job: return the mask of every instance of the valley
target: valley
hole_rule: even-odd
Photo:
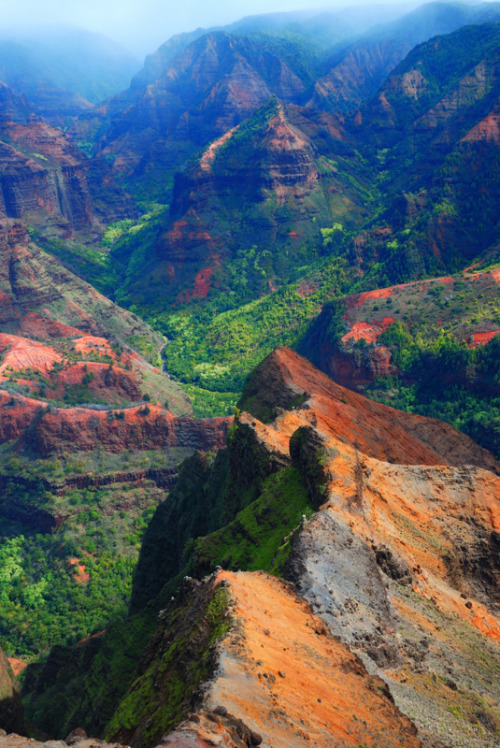
[[[143,67],[117,43],[88,31],[0,32],[0,748],[24,747],[24,739],[84,746],[86,740],[143,748],[221,745],[494,748],[499,740],[500,360],[500,253],[499,194],[500,8],[497,3],[453,4],[435,2],[412,8],[269,14],[174,36],[147,57]]]

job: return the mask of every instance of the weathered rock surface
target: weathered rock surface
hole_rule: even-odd
[[[146,336],[154,347],[160,347],[162,342],[159,336],[134,315],[118,307],[88,284],[63,267],[58,259],[42,250],[30,240],[29,234],[20,223],[2,222],[0,229],[0,320],[2,331],[16,334],[22,330],[39,337],[69,337],[71,333],[67,326],[94,336],[108,337],[112,335],[125,343],[129,340]]]
[[[77,745],[81,748],[119,748],[123,747],[119,744],[106,742],[97,738],[90,738],[86,736],[79,739],[72,739],[68,742],[63,740],[54,740],[38,741],[32,738],[24,737],[13,732],[12,733],[3,735],[2,733],[7,731],[0,731],[0,748],[64,748]],[[72,737],[68,735],[68,740]]]
[[[212,649],[211,678],[201,685],[193,711],[181,725],[160,743],[166,746],[190,746],[214,744],[226,746],[260,745],[327,746],[374,745],[416,747],[420,745],[414,726],[396,708],[382,681],[368,674],[358,658],[328,632],[324,624],[285,582],[261,573],[241,573],[221,572],[201,584],[193,582],[195,593],[201,598],[207,595],[207,585],[212,594],[223,595],[227,608],[225,630]],[[169,681],[161,671],[157,649],[172,649],[183,631],[185,611],[172,618],[172,613],[180,604],[188,607],[191,623],[194,612],[184,592],[161,615],[157,630],[142,666],[142,675],[132,687],[123,704],[145,700],[149,682],[156,684],[157,696],[153,696],[147,709],[141,706],[132,720],[133,727],[117,731],[116,736],[136,746],[153,745],[162,727],[162,697],[170,701]],[[201,633],[201,627],[187,640],[184,658],[177,665],[179,678],[184,667],[190,673],[189,651]]]
[[[447,465],[460,467],[464,464],[474,465],[498,472],[498,463],[489,452],[475,444],[472,440],[441,421],[405,413],[374,402],[337,384],[320,372],[307,360],[286,348],[280,347],[267,357],[253,372],[242,395],[241,407],[258,418],[275,422],[267,426],[256,421],[255,430],[264,442],[267,438],[272,446],[278,441],[283,451],[288,452],[289,437],[301,425],[313,426],[321,433],[329,434],[341,443],[349,444],[362,454],[386,462],[407,465]],[[244,414],[245,421],[251,422],[251,418]],[[282,408],[290,409],[280,414]]]
[[[252,40],[215,30],[195,40],[172,60],[170,55],[156,56],[145,73],[138,76],[129,90],[111,100],[100,110],[89,115],[89,127],[98,127],[108,117],[112,121],[100,143],[102,154],[118,154],[112,167],[115,171],[139,177],[153,166],[157,168],[173,168],[193,150],[193,145],[204,146],[248,117],[274,94],[286,101],[296,99],[305,90],[305,82],[270,48],[264,50]],[[83,120],[77,127],[86,127]]]
[[[290,439],[305,442],[314,434],[313,448],[305,454],[311,465],[308,475],[322,486],[323,506],[298,532],[286,573],[332,631],[361,655],[372,672],[384,673],[399,705],[415,719],[422,733],[459,746],[495,745],[495,740],[478,723],[479,703],[476,694],[486,688],[490,719],[500,718],[494,703],[492,671],[498,664],[500,634],[497,548],[500,517],[498,463],[484,450],[439,421],[409,416],[387,408],[382,409],[320,376],[308,362],[285,349],[277,349],[252,375],[241,404],[254,414],[275,419],[266,425],[245,414],[241,416],[269,449],[286,451]],[[466,720],[458,722],[448,717],[450,670],[461,695]],[[476,646],[486,655],[482,666],[475,658]],[[459,652],[460,666],[452,650]],[[279,407],[272,411],[275,397]]]
[[[494,748],[499,717],[495,673],[499,664],[498,575],[500,468],[490,454],[442,422],[405,414],[375,403],[332,382],[298,354],[281,347],[266,358],[250,378],[240,404],[243,409],[227,446],[212,463],[199,454],[189,459],[169,499],[158,510],[147,532],[135,582],[133,604],[134,616],[146,615],[148,602],[165,607],[133,684],[116,709],[109,699],[105,719],[93,709],[90,719],[114,739],[149,748],[169,733],[165,745],[203,745],[203,741],[235,746],[262,738],[262,745],[339,744],[392,745],[401,738],[406,745],[452,745],[461,748]],[[88,647],[54,649],[41,674],[29,670],[27,693],[42,695],[50,687],[60,690],[63,671],[76,678],[75,662],[87,661],[89,670],[77,708],[78,720],[88,707],[90,686],[102,671],[104,653],[115,633],[111,631]],[[292,581],[296,589],[263,574],[216,572],[216,578],[229,585],[211,593],[210,582],[186,578],[174,600],[171,596],[185,574],[208,573],[220,562],[232,568],[254,568],[263,562]],[[291,501],[300,494],[300,508],[283,530],[272,503]],[[385,679],[400,710],[411,717],[419,729],[419,739],[395,707],[378,677]],[[225,593],[236,627],[226,614]]]
[[[50,408],[34,421],[24,437],[25,443],[42,456],[78,451],[94,450],[98,444],[109,452],[119,452],[125,449],[166,449],[179,446],[210,451],[224,445],[231,418],[195,419],[190,417],[174,416],[166,409],[152,404],[127,408],[122,411],[124,417],[118,418],[108,411],[96,410],[88,408]]]
[[[67,137],[60,129],[33,117],[26,100],[1,83],[0,91],[0,219],[21,219],[45,231],[49,228],[68,240],[74,231],[100,232],[103,220],[107,222],[136,215],[136,210],[130,198],[110,178],[109,169],[104,162],[91,162]]]

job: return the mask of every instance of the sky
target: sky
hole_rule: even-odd
[[[229,23],[248,15],[272,12],[297,10],[312,7],[306,0],[240,0],[233,2],[226,0],[0,0],[0,30],[27,24],[38,27],[49,24],[72,26],[102,33],[121,43],[140,58],[153,51],[171,36],[177,33]],[[318,7],[343,7],[350,5],[380,4],[382,0],[361,0],[355,3],[344,0],[334,0],[326,3],[319,0]],[[391,0],[396,5],[407,5],[409,0]]]

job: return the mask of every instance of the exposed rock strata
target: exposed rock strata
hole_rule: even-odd
[[[92,162],[73,144],[61,130],[33,117],[25,100],[1,84],[0,101],[0,219],[22,219],[47,231],[48,226],[67,239],[75,231],[100,231],[102,218],[107,222],[121,218],[134,216],[136,211],[131,199],[111,179],[107,165],[98,161]]]

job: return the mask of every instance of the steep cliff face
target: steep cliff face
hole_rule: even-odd
[[[189,400],[179,386],[133,349],[138,349],[156,364],[164,340],[136,316],[120,308],[62,266],[60,262],[31,242],[27,233],[20,224],[10,227],[5,225],[0,232],[0,319],[4,333],[2,337],[2,380],[15,379],[21,386],[20,395],[45,393],[48,398],[56,401],[68,395],[69,402],[91,402],[95,396],[104,403],[125,404],[140,400],[143,392],[165,404],[166,400],[173,414],[190,414]]]
[[[315,159],[314,151],[309,138],[290,122],[281,104],[276,101],[243,126],[227,132],[222,138],[210,145],[194,168],[176,177],[169,227],[157,240],[156,253],[162,265],[161,278],[167,280],[180,301],[202,298],[210,288],[225,285],[227,281],[224,258],[234,258],[237,251],[254,245],[265,252],[265,278],[255,273],[250,283],[266,286],[270,277],[283,274],[283,252],[295,253],[316,230],[311,218],[316,218],[322,223],[328,221],[329,211]],[[250,236],[247,229],[249,219],[253,228]],[[273,248],[277,242],[281,248],[279,253]],[[290,221],[290,211],[292,203],[294,215]],[[166,288],[160,291],[165,296]]]
[[[416,720],[422,735],[434,734],[457,745],[494,744],[495,737],[489,738],[472,727],[482,713],[475,695],[491,677],[489,666],[476,668],[474,650],[478,645],[496,659],[498,636],[496,562],[494,549],[498,542],[498,465],[484,452],[474,468],[470,442],[434,420],[413,418],[388,409],[374,413],[373,404],[339,388],[297,356],[278,350],[257,370],[241,405],[261,417],[274,418],[269,406],[279,392],[277,415],[267,427],[253,421],[261,438],[273,446],[291,436],[290,451],[313,483],[321,484],[322,505],[318,512],[305,522],[294,543],[286,570],[301,593],[335,633],[359,652],[370,667],[384,673],[399,706]],[[446,702],[454,683],[458,685],[468,723],[448,719]],[[455,666],[449,653],[459,646],[463,665]],[[459,615],[460,625],[455,632],[449,623]],[[388,418],[386,437],[380,419]],[[413,439],[423,440],[426,447],[418,446]],[[343,414],[335,423],[337,407]],[[376,440],[367,434],[373,428]],[[489,717],[499,719],[494,710]],[[407,433],[396,433],[401,426]]]
[[[121,418],[110,411],[106,411],[81,408],[45,409],[42,415],[34,420],[30,429],[24,434],[24,441],[30,448],[43,457],[64,453],[94,450],[97,443],[109,452],[118,452],[128,449],[167,449],[171,447],[184,447],[209,450],[220,447],[224,443],[230,419],[226,418],[210,419],[194,419],[180,416],[175,418],[167,409],[152,405],[144,405],[125,409]]]
[[[0,90],[0,218],[20,219],[47,232],[49,228],[68,239],[74,231],[100,231],[102,221],[110,221],[135,215],[135,208],[129,197],[110,178],[109,169],[104,162],[91,162],[67,137],[62,130],[36,118],[25,99],[2,83]]]
[[[3,332],[15,334],[21,331],[30,332],[36,337],[48,338],[69,337],[77,331],[100,337],[112,336],[123,343],[136,343],[139,348],[142,344],[155,356],[162,343],[160,337],[134,315],[118,307],[88,284],[63,267],[59,260],[48,254],[31,241],[28,233],[21,224],[4,222],[0,229],[0,317]]]

